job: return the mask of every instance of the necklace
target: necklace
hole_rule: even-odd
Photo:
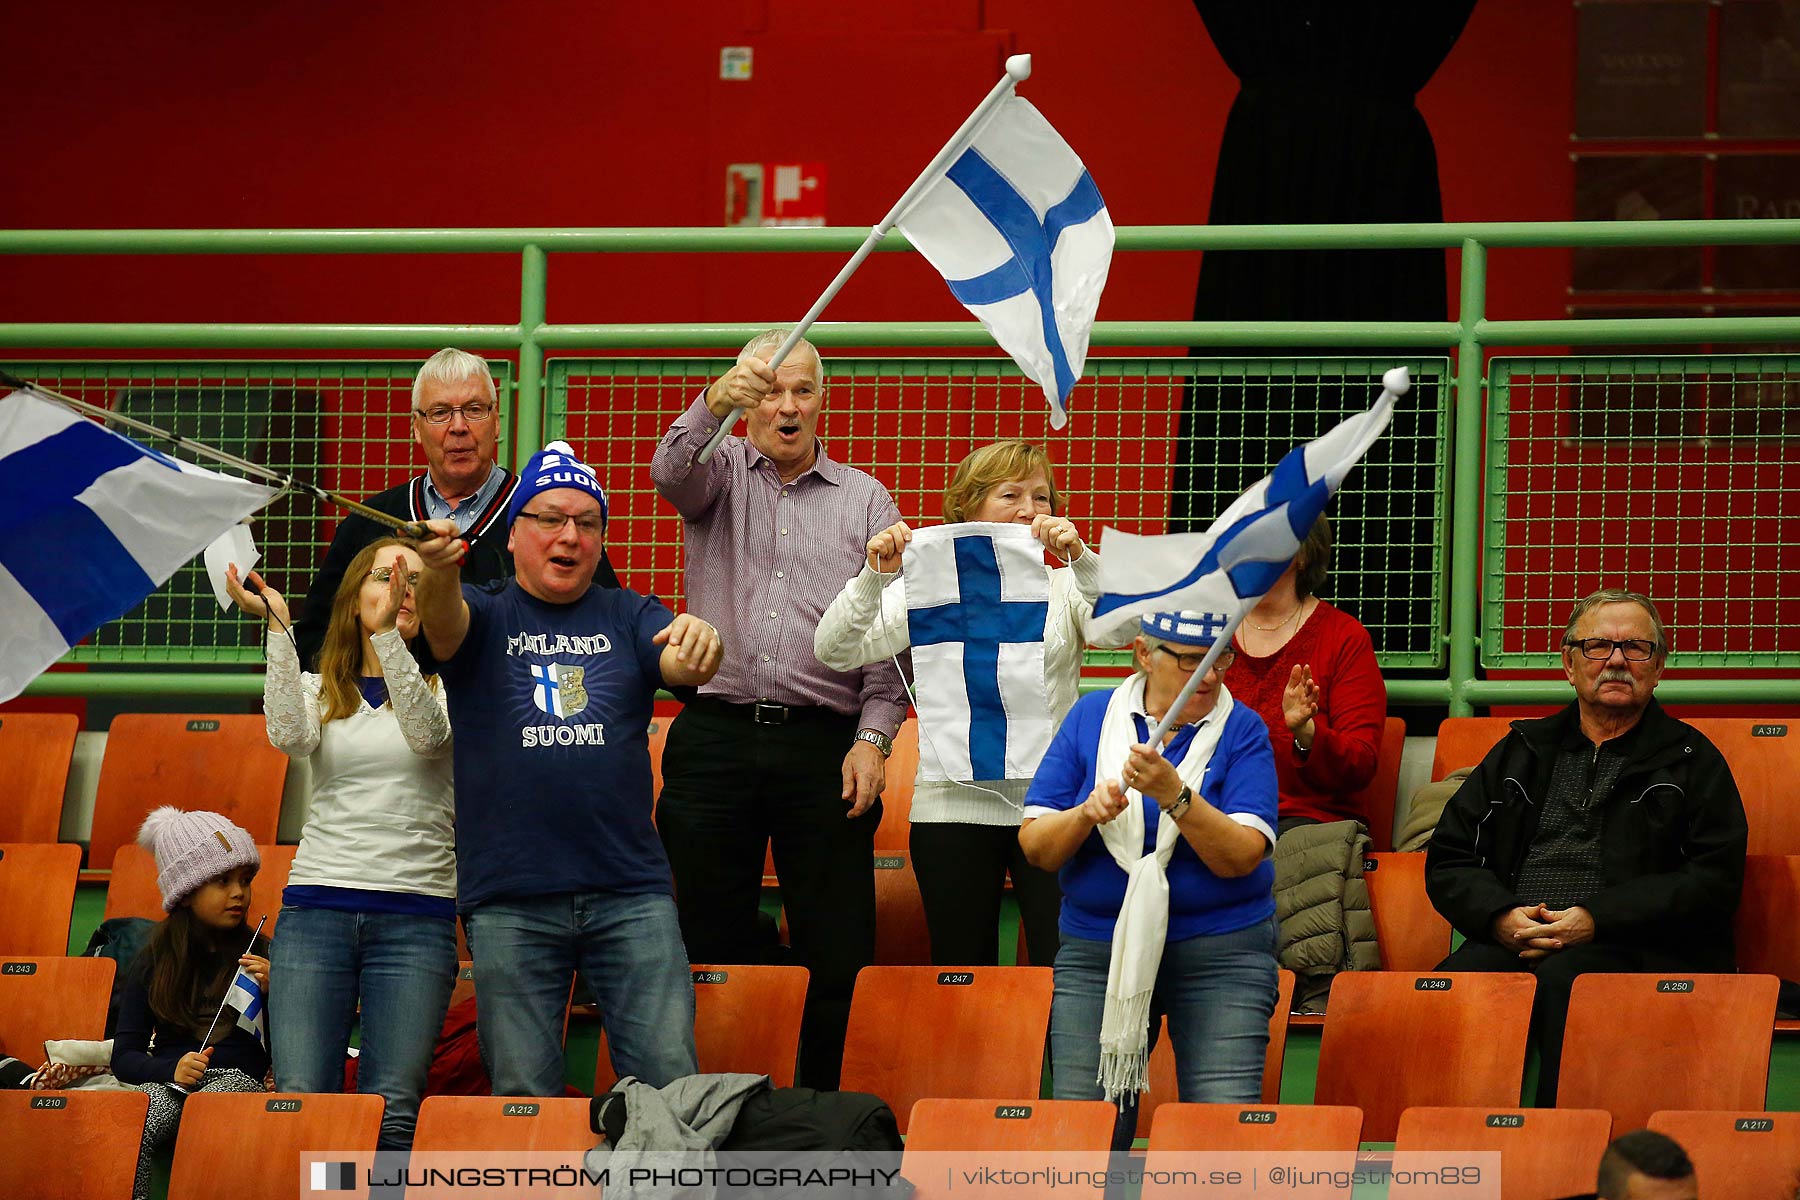
[[[1243,622],[1252,628],[1264,632],[1278,632],[1296,620],[1305,607],[1305,601],[1301,600],[1291,614],[1276,625],[1272,626],[1259,625],[1249,620],[1247,614]]]

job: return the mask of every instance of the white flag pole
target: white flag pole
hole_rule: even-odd
[[[1231,645],[1236,629],[1243,619],[1245,612],[1240,611],[1233,615],[1207,652],[1201,664],[1192,674],[1161,720],[1151,732],[1148,745],[1160,752],[1162,738],[1176,722],[1178,715],[1197,689],[1199,683],[1225,649]]]
[[[769,360],[770,370],[777,370],[830,302],[887,233],[963,151],[1004,100],[1010,96],[1016,84],[1031,76],[1031,55],[1021,54],[1008,57],[1004,74],[883,219],[877,224]],[[745,411],[734,407],[697,457],[699,464],[707,463]]]

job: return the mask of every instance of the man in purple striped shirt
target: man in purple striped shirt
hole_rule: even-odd
[[[872,848],[891,740],[908,709],[905,688],[892,661],[842,673],[823,666],[813,652],[814,631],[826,607],[862,565],[867,540],[901,518],[891,495],[874,477],[832,460],[815,434],[825,389],[817,350],[803,340],[776,372],[766,362],[787,332],[775,329],[750,340],[736,364],[691,404],[666,433],[651,463],[652,482],[684,517],[686,607],[717,625],[727,650],[724,664],[670,727],[657,822],[673,869],[684,941],[696,963],[741,962],[754,957],[764,849],[771,844],[796,958],[811,970],[798,1077],[804,1087],[836,1088],[854,976],[873,959],[875,936]],[[694,458],[734,408],[745,410],[747,438],[728,437],[705,466]]]

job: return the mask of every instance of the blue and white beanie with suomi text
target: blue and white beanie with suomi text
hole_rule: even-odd
[[[577,458],[571,446],[563,441],[553,441],[532,456],[522,474],[508,506],[508,523],[515,521],[530,500],[547,491],[570,488],[590,494],[598,500],[602,522],[608,519],[608,502],[605,492],[591,467]]]

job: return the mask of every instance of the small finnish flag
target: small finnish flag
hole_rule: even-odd
[[[255,1035],[266,1051],[269,1047],[265,1008],[265,997],[260,987],[244,968],[240,967],[227,992],[225,999],[238,1013],[237,1024]]]
[[[353,1191],[356,1185],[356,1164],[352,1162],[313,1162],[310,1166],[310,1187],[312,1191]]]

